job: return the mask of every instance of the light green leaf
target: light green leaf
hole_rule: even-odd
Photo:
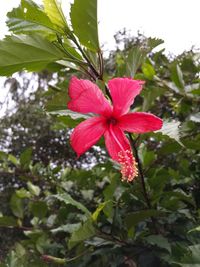
[[[84,114],[76,112],[69,110],[65,109],[67,110],[59,110],[48,112],[49,114],[63,116],[69,116],[73,119],[75,120],[76,119],[81,119],[79,118],[87,119],[92,117],[92,114],[91,116],[88,112],[88,114]]]
[[[84,205],[77,201],[72,198],[69,194],[65,193],[64,194],[54,195],[52,197],[56,198],[61,201],[63,201],[66,205],[70,205],[69,204],[74,206],[83,212],[89,217],[91,217],[91,213],[90,212]]]
[[[73,5],[71,7],[71,14],[70,12],[72,26],[75,34],[79,39],[80,43],[89,49],[96,52],[99,50],[98,30],[97,17],[97,0],[75,0]]]
[[[41,191],[39,187],[35,185],[33,185],[30,181],[26,183],[28,184],[27,185],[28,189],[32,195],[37,196],[39,196]]]
[[[95,211],[94,213],[93,211],[92,218],[95,222],[96,221],[97,221],[98,218],[100,213],[110,201],[105,201],[107,202],[100,203]]]
[[[8,19],[7,21],[7,25],[10,31],[11,31],[18,34],[21,33],[25,33],[27,34],[32,33],[36,33],[41,32],[47,34],[52,33],[56,31],[54,24],[51,22],[49,18],[39,6],[31,0],[21,0],[21,4],[18,8],[14,8],[12,11],[7,14]]]
[[[62,225],[59,227],[51,230],[51,232],[57,234],[55,233],[62,232],[72,233],[76,231],[80,228],[81,224],[82,223],[73,223],[75,224],[70,224]]]
[[[196,227],[188,231],[188,233],[195,232],[195,231],[200,232],[200,226]]]
[[[90,238],[95,235],[95,229],[92,223],[91,219],[88,219],[84,224],[80,226],[80,228],[74,232],[73,232],[68,244],[69,248],[70,249],[74,247],[74,245],[75,245],[80,242]]]
[[[59,50],[51,43],[39,35],[30,36],[21,35],[17,36],[10,36],[5,38],[4,40],[0,41],[0,75],[4,76],[13,74],[15,72],[20,71],[24,69],[31,71],[38,71],[44,69],[49,63],[54,62],[64,57],[62,52]]]
[[[134,77],[136,73],[138,68],[139,68],[143,61],[145,57],[145,54],[140,47],[139,47],[136,46],[131,48],[126,59],[126,75],[130,77]]]
[[[16,167],[19,163],[18,159],[13,155],[11,154],[9,154],[8,159],[8,161],[12,162]]]
[[[167,238],[164,237],[160,235],[151,235],[145,238],[147,242],[153,245],[155,245],[161,248],[166,249],[170,254],[171,252],[171,247],[167,239]]]
[[[144,74],[147,79],[152,80],[155,74],[155,71],[152,65],[148,63],[143,63],[142,68],[142,70]]]
[[[175,140],[181,145],[183,146],[182,142],[180,140],[180,131],[179,126],[180,128],[180,122],[178,121],[169,121],[167,120],[163,122],[163,125],[161,129],[155,132],[158,133],[163,133],[161,134],[166,135],[171,138]]]
[[[69,26],[68,28],[67,22],[63,13],[59,0],[43,0],[44,8],[45,12],[48,16],[52,23],[56,25],[59,28],[57,29],[62,29],[64,33],[67,31],[69,31]]]

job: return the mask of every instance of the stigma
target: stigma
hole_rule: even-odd
[[[132,151],[128,150],[118,152],[118,162],[120,163],[121,167],[122,181],[132,182],[134,179],[134,178],[138,176],[137,162],[136,161],[132,153]]]

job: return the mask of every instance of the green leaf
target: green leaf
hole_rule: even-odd
[[[17,222],[15,218],[8,216],[3,216],[1,217],[0,218],[0,226],[17,226]]]
[[[9,154],[8,159],[8,161],[12,162],[16,167],[19,163],[18,159],[13,155],[11,154]]]
[[[51,230],[51,232],[57,234],[55,233],[63,232],[72,233],[76,231],[80,228],[81,224],[82,223],[73,223],[75,224],[70,224],[62,225],[59,227]]]
[[[76,112],[69,110],[65,109],[67,110],[59,110],[48,112],[49,114],[63,116],[69,116],[73,119],[75,120],[76,119],[81,119],[79,118],[86,119],[87,119],[92,117],[92,115],[88,114],[84,114]]]
[[[100,203],[95,211],[94,213],[93,211],[92,218],[94,221],[97,221],[98,218],[100,213],[105,207],[109,202],[110,204],[110,201],[105,201],[107,202]]]
[[[183,146],[182,142],[180,140],[180,132],[179,128],[180,126],[180,122],[178,121],[173,121],[165,120],[163,123],[163,125],[161,129],[155,132],[158,133],[163,133],[161,134],[166,135],[171,138],[175,140],[182,146]]]
[[[42,32],[40,33],[48,34],[52,33],[56,30],[54,25],[50,20],[49,18],[39,6],[31,0],[21,0],[21,5],[17,8],[15,8],[10,12],[7,15],[8,18],[7,23],[9,30],[17,34],[24,33],[28,34]]]
[[[138,224],[140,222],[145,221],[145,220],[150,218],[151,217],[155,217],[162,216],[163,214],[163,212],[157,210],[153,210],[153,209],[151,210],[145,210],[129,213],[125,218],[125,222],[127,226],[128,230],[129,229],[133,226]]]
[[[26,149],[21,153],[20,158],[20,163],[22,168],[25,169],[29,167],[31,161],[32,155],[32,148],[28,148]]]
[[[34,216],[39,218],[40,219],[44,218],[46,215],[48,210],[47,205],[44,201],[33,201],[35,202],[31,202],[30,205],[30,210],[33,214]]]
[[[18,36],[7,36],[4,40],[0,41],[0,75],[4,76],[13,74],[18,71],[22,71],[24,69],[31,71],[38,71],[44,69],[49,63],[54,62],[64,57],[61,51],[57,49],[54,45],[39,35],[30,36],[20,35]]]
[[[80,43],[89,49],[96,52],[99,51],[98,29],[97,14],[97,0],[75,0],[73,5],[71,7],[71,14],[70,12],[72,26],[75,34],[79,39]]]
[[[90,238],[95,235],[95,229],[92,223],[91,219],[89,219],[81,225],[79,229],[74,232],[73,232],[68,244],[69,248],[69,249],[73,248],[76,244],[80,242]]]
[[[91,213],[90,212],[84,205],[77,201],[72,198],[69,194],[65,193],[64,194],[54,195],[52,197],[56,198],[61,201],[63,201],[66,205],[70,205],[69,204],[74,206],[83,212],[89,217],[91,217]]]
[[[153,245],[155,245],[159,247],[160,248],[166,249],[170,254],[171,252],[171,247],[167,239],[167,238],[164,237],[160,235],[151,235],[145,238],[145,240],[149,243]]]
[[[148,38],[147,43],[147,44],[150,48],[151,50],[156,47],[165,42],[161,39],[155,38],[150,38],[152,37]]]
[[[184,82],[183,78],[183,74],[181,70],[179,65],[177,63],[173,63],[171,67],[171,78],[172,80],[178,88],[182,91],[184,90],[185,83]]]
[[[137,71],[137,70],[141,65],[145,57],[145,54],[143,50],[139,47],[136,46],[131,48],[126,59],[126,75],[132,77],[134,77]]]
[[[62,11],[61,5],[59,1],[60,0],[43,0],[44,8],[45,13],[47,14],[52,23],[56,25],[59,30],[61,29],[63,32],[64,33],[67,31],[69,31],[69,26],[68,28],[67,22],[64,15]]]
[[[39,196],[41,191],[39,187],[35,185],[34,185],[29,181],[28,183],[27,181],[27,186],[30,193],[35,196]]]
[[[19,218],[23,218],[24,212],[24,207],[22,199],[17,196],[16,193],[14,193],[11,198],[10,202],[10,206],[12,211],[15,216]]]
[[[188,231],[188,233],[195,232],[195,231],[200,232],[200,226],[196,227]]]
[[[155,74],[155,70],[151,64],[147,63],[143,63],[142,68],[142,70],[144,74],[147,79],[152,80]]]

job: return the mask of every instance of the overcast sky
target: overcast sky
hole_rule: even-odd
[[[98,14],[100,38],[101,44],[107,44],[106,48],[113,48],[114,44],[113,36],[116,32],[124,27],[136,34],[138,30],[148,36],[161,38],[165,40],[165,47],[167,51],[177,54],[185,50],[190,49],[192,45],[196,45],[196,47],[200,47],[200,38],[199,34],[200,18],[200,0],[98,0]],[[6,32],[5,20],[7,12],[19,4],[20,0],[1,0],[0,17],[0,37],[1,39]],[[64,4],[71,1],[72,0],[62,0]],[[64,9],[67,10],[68,6],[64,5]],[[43,0],[35,0],[35,2],[40,2]]]
[[[98,0],[98,14],[99,26],[100,42],[105,45],[105,50],[114,48],[114,40],[113,35],[118,31],[124,28],[131,30],[132,34],[136,34],[139,31],[147,36],[162,38],[165,42],[163,46],[166,48],[166,53],[178,54],[189,49],[194,45],[198,48],[200,48],[200,38],[199,34],[200,18],[200,0]],[[5,21],[6,21],[6,13],[14,7],[18,6],[21,0],[1,0],[0,15],[0,40],[7,32]],[[64,12],[68,10],[69,13],[69,3],[73,0],[63,0],[63,4]],[[3,101],[7,92],[1,88],[0,96],[0,101]],[[0,88],[2,86],[5,79],[0,77]],[[0,109],[0,116],[5,112]],[[39,3],[43,0],[35,0],[35,2]]]

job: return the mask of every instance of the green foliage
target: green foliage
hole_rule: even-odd
[[[33,74],[31,78],[38,87],[33,90],[26,74],[20,74],[20,82],[13,78],[8,79],[7,83],[10,87],[9,96],[15,103],[14,112],[8,113],[1,121],[0,138],[2,150],[0,154],[0,196],[1,208],[0,219],[1,267],[42,267],[62,265],[72,267],[97,266],[120,267],[124,266],[154,267],[199,266],[200,220],[199,212],[200,208],[199,186],[200,162],[199,105],[200,101],[199,84],[199,54],[191,51],[170,59],[163,54],[163,49],[154,53],[154,48],[161,44],[163,40],[141,36],[127,39],[125,33],[116,35],[117,49],[111,53],[108,59],[104,60],[104,70],[99,46],[97,26],[97,1],[87,0],[75,0],[71,10],[71,23],[67,23],[59,2],[54,0],[44,0],[44,6],[39,6],[30,0],[22,0],[20,6],[9,12],[7,24],[13,35],[0,42],[0,75],[8,75],[25,69],[30,71],[47,70],[38,74]],[[104,149],[104,145],[101,139],[98,145],[81,157],[77,159],[69,144],[69,131],[84,119],[90,118],[91,114],[81,114],[67,110],[66,103],[69,99],[67,90],[69,78],[74,74],[84,78],[88,76],[104,89],[103,75],[106,80],[118,75],[132,77],[145,81],[143,92],[136,99],[132,110],[151,112],[163,119],[164,125],[160,131],[141,135],[132,135],[138,150],[144,176],[144,180],[139,176],[130,184],[121,181],[118,165],[110,160]],[[146,194],[142,183],[146,185]]]
[[[56,48],[53,44],[45,39],[39,35],[30,36],[20,35],[17,36],[8,36],[2,41],[0,41],[0,51],[1,55],[0,64],[0,74],[3,76],[7,76],[17,71],[25,69],[30,70],[28,71],[40,70],[44,69],[49,64],[53,62],[62,58],[64,54]]]
[[[98,31],[97,22],[98,24],[97,17],[97,0],[75,0],[73,5],[71,7],[71,13],[70,13],[73,30],[75,34],[79,39],[80,43],[82,44],[89,49],[93,51],[98,52],[99,50]]]

